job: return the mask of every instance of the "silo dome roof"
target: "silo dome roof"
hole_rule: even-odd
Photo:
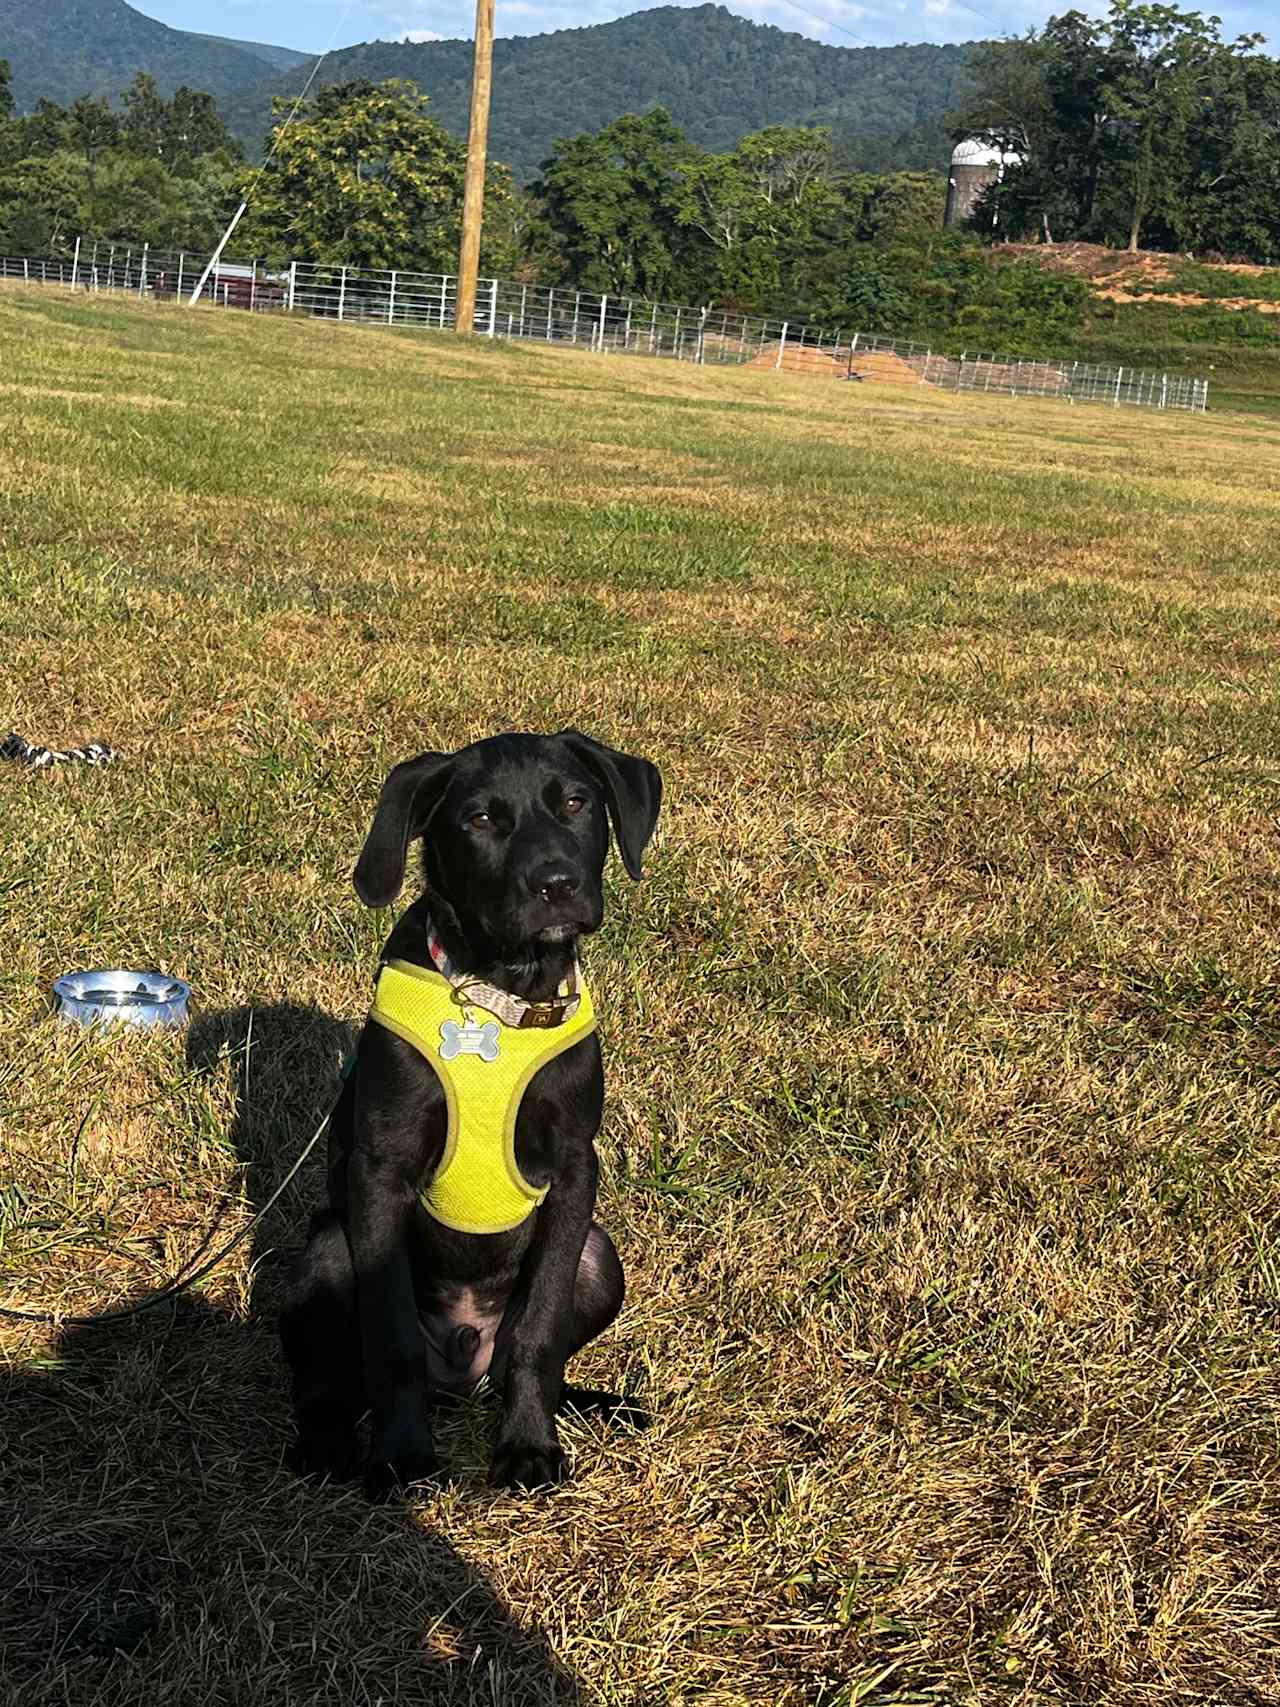
[[[951,158],[952,166],[1004,166],[1020,164],[1021,157],[1013,152],[1004,152],[985,141],[970,138],[962,141],[954,148]]]

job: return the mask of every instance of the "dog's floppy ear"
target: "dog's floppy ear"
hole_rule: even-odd
[[[626,870],[632,879],[640,879],[643,853],[656,827],[662,796],[662,781],[659,769],[647,760],[623,754],[573,730],[561,732],[560,738],[603,787],[616,839]]]
[[[354,885],[363,903],[374,908],[388,906],[396,898],[404,879],[409,843],[424,832],[447,786],[455,755],[429,752],[396,765],[384,782],[372,823],[354,871]]]

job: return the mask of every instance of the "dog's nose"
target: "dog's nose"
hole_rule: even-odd
[[[528,888],[533,895],[550,904],[561,904],[569,901],[576,895],[580,887],[580,879],[577,874],[562,866],[543,866],[530,873],[527,879]]]

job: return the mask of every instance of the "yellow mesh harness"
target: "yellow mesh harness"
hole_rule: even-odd
[[[588,990],[579,983],[577,1012],[557,1026],[517,1028],[482,1013],[477,1024],[474,1001],[465,1000],[466,1013],[454,988],[440,973],[397,960],[384,963],[378,978],[371,1017],[419,1051],[438,1076],[446,1097],[448,1120],[445,1154],[420,1199],[428,1212],[443,1225],[467,1233],[501,1233],[520,1225],[545,1198],[548,1187],[534,1187],[520,1174],[515,1155],[515,1126],[524,1092],[537,1071],[595,1029],[596,1019]]]

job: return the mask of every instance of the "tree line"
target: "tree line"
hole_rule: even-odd
[[[772,125],[718,154],[691,143],[662,108],[556,144],[536,184],[523,191],[500,163],[489,167],[483,270],[578,289],[878,326],[921,337],[964,314],[975,341],[1009,341],[1030,326],[1048,323],[1082,292],[1074,280],[1050,277],[1032,264],[992,270],[976,242],[941,232],[946,183],[938,173],[862,173],[846,167],[826,130]],[[210,249],[245,190],[252,188],[251,211],[236,235],[237,252],[278,264],[294,258],[430,272],[455,269],[466,149],[431,117],[428,102],[410,84],[356,82],[323,89],[297,114],[264,172],[245,162],[208,96],[181,89],[166,103],[145,75],[131,85],[118,112],[99,99],[82,99],[63,109],[45,101],[25,119],[5,112],[0,70],[0,250],[16,254],[65,253],[78,233],[194,251]]]
[[[1207,252],[1264,263],[1280,257],[1280,62],[1260,52],[1260,34],[1223,40],[1218,19],[1166,5],[1114,0],[1105,19],[1070,10],[1022,39],[983,44],[970,59],[970,91],[950,120],[955,132],[982,136],[1020,157],[981,209],[980,222],[1011,236],[1091,241],[1117,247]]]
[[[719,152],[696,145],[660,107],[557,142],[527,189],[497,162],[489,170],[483,270],[559,287],[789,316],[927,339],[946,336],[976,347],[1036,348],[1069,340],[1086,309],[1087,287],[988,241],[1021,234],[1132,243],[1164,239],[1266,261],[1280,245],[1280,66],[1258,53],[1256,37],[1223,43],[1215,20],[1163,6],[1115,0],[1105,21],[1069,12],[1021,41],[992,44],[977,55],[955,133],[982,135],[1020,156],[980,204],[973,232],[942,231],[946,181],[940,173],[857,171],[826,128],[768,125]],[[96,98],[14,115],[0,61],[0,251],[54,253],[77,233],[207,251],[244,193],[252,203],[236,247],[269,263],[301,259],[430,272],[453,271],[458,247],[465,152],[410,83],[358,81],[320,89],[282,133],[286,101],[277,104],[274,154],[264,171],[246,162],[209,95],[182,88],[166,101],[148,76],[136,78],[117,109]]]
[[[152,76],[139,73],[116,108],[102,97],[81,97],[65,107],[43,99],[29,116],[15,115],[7,61],[0,60],[0,252],[32,255],[59,254],[78,233],[150,243],[156,247],[212,247],[236,203],[245,171],[244,152],[225,126],[212,95],[182,86],[166,101]]]

